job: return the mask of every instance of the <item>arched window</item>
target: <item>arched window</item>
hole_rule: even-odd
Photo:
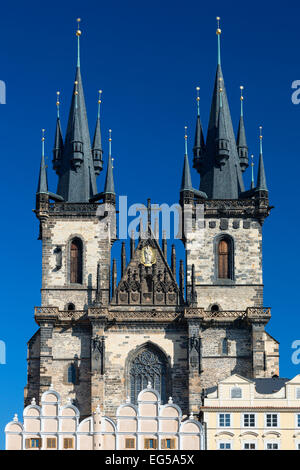
[[[73,303],[69,303],[67,307],[67,310],[70,311],[75,311],[75,305]]]
[[[71,241],[70,250],[70,282],[72,283],[76,283],[81,284],[82,282],[82,259],[83,249],[82,242],[79,238],[75,238]]]
[[[162,403],[166,403],[168,382],[168,366],[167,361],[163,353],[154,347],[149,346],[145,346],[134,357],[130,364],[129,370],[130,392],[131,402],[136,404],[138,395],[142,390],[147,388],[148,383],[151,382],[151,386],[160,394]]]
[[[233,281],[234,275],[233,277],[234,268],[233,245],[233,240],[229,237],[225,236],[218,240],[216,248],[217,263],[216,261],[217,277],[219,279],[232,279]]]
[[[77,374],[76,370],[76,366],[74,364],[70,364],[68,368],[68,372],[67,376],[68,382],[69,383],[75,384],[76,382]]]

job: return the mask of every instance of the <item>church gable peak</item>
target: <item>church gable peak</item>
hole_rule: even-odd
[[[111,303],[123,305],[171,305],[176,305],[180,303],[179,289],[175,278],[158,242],[154,237],[150,228],[149,235],[145,238],[140,239],[136,248],[128,265],[124,270],[123,274],[119,283],[115,288]],[[123,267],[125,262],[122,262]]]

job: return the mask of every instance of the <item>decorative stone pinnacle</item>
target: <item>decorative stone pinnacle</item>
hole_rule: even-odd
[[[148,381],[147,388],[147,389],[151,389],[152,387],[151,381]]]
[[[168,404],[173,404],[173,400],[171,396],[170,395],[168,402]]]
[[[13,420],[14,422],[18,422],[18,414],[16,413],[15,412]]]

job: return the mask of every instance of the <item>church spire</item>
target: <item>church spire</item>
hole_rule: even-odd
[[[247,169],[249,165],[248,160],[248,148],[246,140],[246,136],[244,123],[243,110],[243,99],[244,101],[243,91],[244,87],[240,85],[241,95],[240,99],[241,103],[241,107],[240,118],[237,136],[237,148],[240,161],[240,166],[243,173],[246,169]]]
[[[113,159],[111,153],[111,145],[112,141],[111,134],[111,129],[109,129],[109,149],[108,162],[106,178],[105,182],[104,195],[110,194],[115,195],[114,181],[113,172]]]
[[[44,146],[45,140],[45,129],[42,129],[42,152],[39,177],[38,183],[37,194],[42,194],[40,193],[48,194],[48,184],[46,167],[45,162]]]
[[[57,192],[67,202],[88,202],[91,198],[97,194],[96,179],[90,139],[84,95],[80,67],[80,38],[82,33],[79,27],[79,18],[76,32],[77,42],[77,64],[75,80],[66,134],[59,173],[59,178]]]
[[[100,108],[101,102],[102,90],[99,90],[98,105],[98,111],[95,131],[93,140],[92,151],[94,164],[94,168],[96,176],[98,176],[102,170],[103,166],[103,152],[101,138],[100,116]]]
[[[263,146],[262,142],[263,138],[262,133],[262,126],[260,126],[260,151],[259,162],[257,180],[256,191],[263,191],[268,192],[268,188],[267,187],[265,171],[263,157]]]
[[[221,34],[220,23],[220,18],[217,17],[218,26],[216,31],[218,42],[218,53],[217,68],[211,107],[206,143],[206,149],[205,156],[201,170],[201,179],[200,190],[206,193],[209,199],[238,199],[241,192],[244,192],[244,186],[238,153],[236,143],[227,96],[221,65],[221,45],[220,38]],[[226,135],[226,150],[226,158],[220,158],[220,152],[224,151],[219,147],[220,137],[221,134]],[[219,92],[222,87],[222,93]],[[221,103],[222,109],[220,114]]]
[[[61,127],[59,110],[60,112],[60,93],[61,92],[57,91],[57,98],[56,103],[57,109],[57,113],[56,128],[54,145],[53,152],[53,159],[52,161],[53,165],[53,169],[57,172],[55,173],[59,174],[59,168],[60,168],[63,149],[63,140]]]
[[[200,116],[200,88],[198,85],[196,88],[197,95],[196,99],[197,105],[197,115],[195,135],[194,145],[193,150],[194,158],[193,165],[201,175],[201,171],[205,149],[205,144],[202,126]]]
[[[188,157],[187,142],[187,128],[185,125],[185,133],[184,137],[185,141],[185,148],[184,163],[182,177],[181,187],[180,192],[185,191],[193,191],[191,179],[190,169]]]

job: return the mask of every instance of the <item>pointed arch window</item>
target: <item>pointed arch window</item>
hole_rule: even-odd
[[[79,238],[75,238],[71,241],[70,250],[70,282],[73,283],[82,284],[82,266],[83,250],[83,246],[82,242]]]
[[[156,390],[160,395],[162,403],[166,403],[167,391],[170,393],[168,389],[169,385],[168,375],[168,367],[167,360],[162,352],[155,348],[147,346],[139,350],[130,363],[129,368],[129,382],[131,403],[137,403],[137,399],[139,394],[142,390],[147,388],[148,383],[151,382],[152,388]]]
[[[217,239],[216,252],[216,262],[217,278],[223,280],[234,280],[234,264],[233,245],[233,241],[231,237],[227,236],[222,236],[222,238]]]

